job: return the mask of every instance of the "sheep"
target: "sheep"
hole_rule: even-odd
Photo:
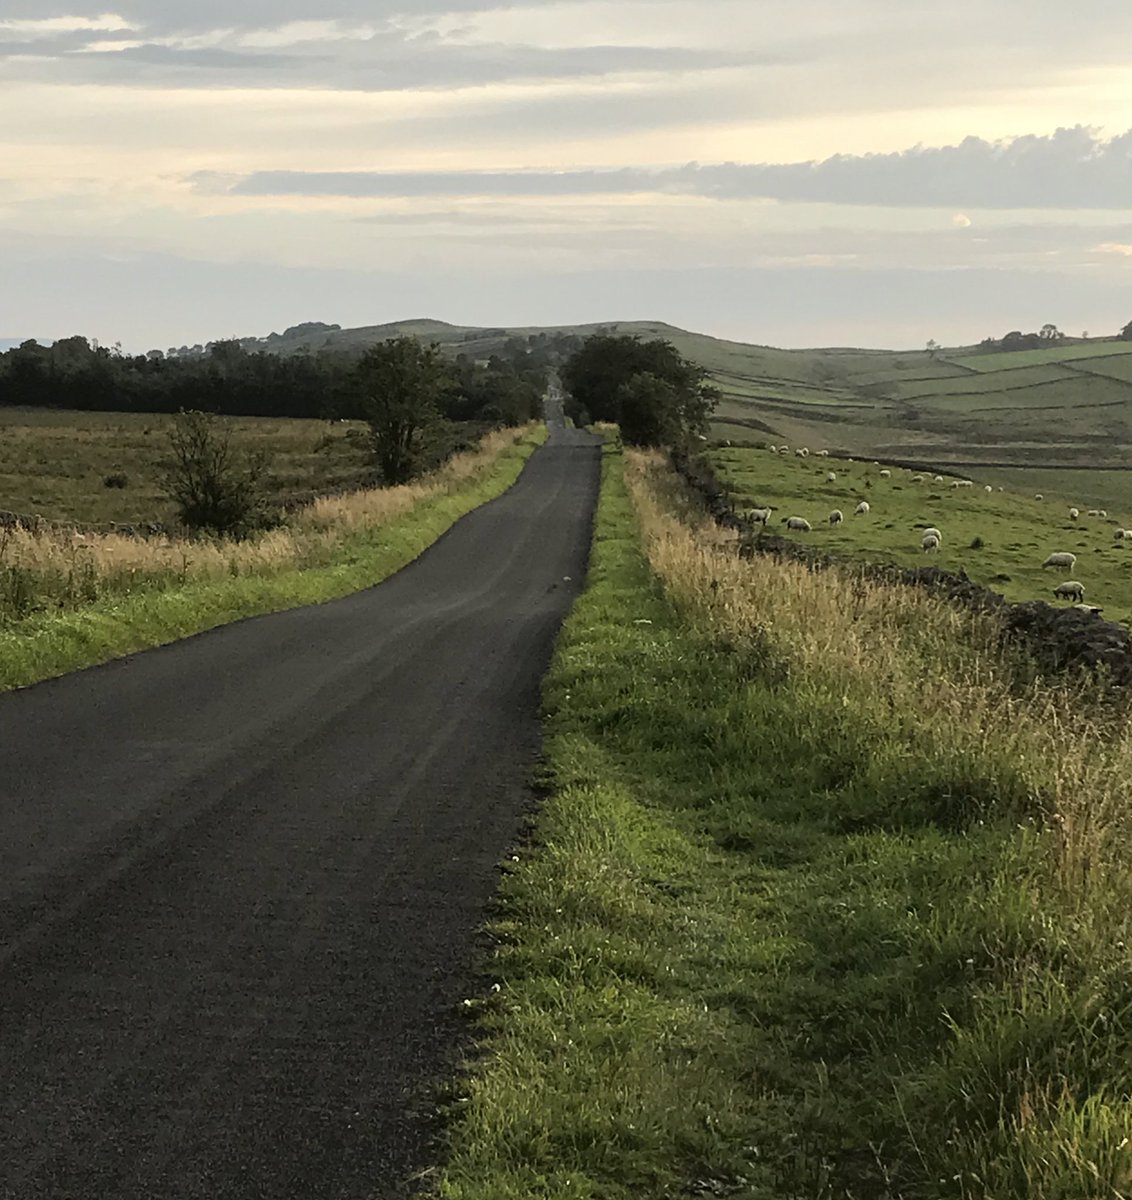
[[[973,481],[964,479],[959,481],[959,487],[969,488],[973,487]]]
[[[836,482],[837,476],[835,472],[829,471],[826,475],[826,481],[830,483]]]
[[[1072,606],[1079,610],[1098,617],[1103,611],[1103,607],[1092,605],[1085,603],[1077,603]]]
[[[940,547],[940,539],[932,534],[925,534],[922,539],[921,544],[922,548],[925,552],[934,551],[938,551]]]
[[[838,509],[839,510],[834,510],[829,514],[828,521],[831,526],[837,525],[843,522],[844,518],[842,511]]]
[[[1114,530],[1113,538],[1118,541],[1128,539],[1130,534],[1132,531],[1121,529]]]
[[[785,456],[789,454],[789,447],[784,445],[785,446],[780,447],[779,452],[780,456]]]
[[[812,528],[811,524],[805,519],[797,516],[788,517],[783,519],[788,530],[803,532],[810,532]]]
[[[1101,515],[1098,509],[1091,509],[1087,511],[1087,516],[1092,517],[1097,517]]]
[[[881,478],[887,478],[891,477],[891,471],[888,469],[881,469],[879,473]]]
[[[938,484],[944,482],[944,476],[936,474],[938,475],[933,476],[933,482]]]
[[[937,539],[937,541],[942,542],[942,533],[937,527],[928,527],[923,530],[923,536],[926,537],[931,536]]]
[[[855,510],[856,515],[866,514],[870,512],[870,504],[866,501],[862,500],[857,506]]]
[[[924,479],[923,475],[918,474],[913,476],[911,480],[912,483],[923,483]]]
[[[769,446],[769,451],[774,454],[778,454],[778,446],[773,444]]]
[[[817,452],[818,456],[825,458],[829,457],[829,453],[828,449],[822,449]]]
[[[1078,581],[1068,581],[1058,585],[1053,591],[1054,598],[1063,599],[1075,598],[1079,602],[1083,602],[1085,589],[1083,584]]]
[[[1069,552],[1055,552],[1050,554],[1042,564],[1042,568],[1051,567],[1063,568],[1067,570],[1072,570],[1076,561],[1076,555]]]
[[[953,490],[957,489],[961,486],[959,480],[955,480],[951,482],[950,486]]]
[[[1034,498],[1038,501],[1044,500],[1044,495],[1040,493],[1036,493]]]
[[[1102,518],[1107,518],[1108,514],[1107,515],[1107,510],[1101,509],[1098,512],[1098,516]]]
[[[748,521],[753,525],[757,525],[761,524],[765,526],[769,521],[773,511],[771,506],[760,508],[756,508],[748,511],[747,516]]]
[[[1079,518],[1079,510],[1075,507],[1071,507],[1068,512],[1069,519],[1075,521]]]
[[[989,494],[993,493],[993,489],[992,485],[984,485],[984,492]]]

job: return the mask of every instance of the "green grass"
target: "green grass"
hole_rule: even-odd
[[[1064,902],[1047,883],[1049,836],[1025,817],[1035,764],[1014,762],[1002,745],[944,741],[883,704],[868,670],[837,680],[806,670],[768,623],[741,642],[670,604],[646,564],[616,458],[608,455],[588,587],[565,626],[546,686],[548,794],[529,845],[508,868],[494,926],[497,991],[471,1004],[486,1040],[452,1099],[448,1151],[434,1183],[446,1200],[647,1200],[666,1196],[758,1200],[1107,1200],[1128,1194],[1132,987],[1119,904],[1104,919]],[[921,624],[910,610],[898,636],[914,652]],[[721,600],[702,580],[705,605]]]
[[[815,532],[793,536],[812,546],[844,557],[922,566],[927,561],[951,570],[965,570],[969,576],[1013,600],[1052,599],[1052,588],[1065,577],[1040,566],[1050,552],[1066,550],[1079,556],[1071,577],[1085,583],[1087,602],[1103,606],[1108,620],[1132,620],[1132,543],[1113,541],[1114,529],[1132,526],[1132,489],[1125,488],[1123,507],[1110,509],[1108,518],[1089,518],[1084,513],[1095,504],[1071,490],[1076,477],[1088,485],[1092,472],[1046,472],[1049,488],[986,494],[982,486],[1019,473],[973,469],[974,489],[951,489],[949,478],[942,484],[910,482],[916,472],[894,468],[888,480],[871,463],[785,458],[765,451],[736,449],[714,450],[710,459],[734,491],[738,507],[776,506],[775,519],[796,515],[809,519]],[[940,552],[925,556],[920,547],[921,530],[929,525],[939,528],[944,536]],[[844,512],[845,523],[831,528],[826,518],[834,508]],[[871,504],[868,515],[852,515],[862,498]],[[1078,522],[1067,519],[1071,505],[1082,510]],[[826,483],[827,470],[837,474],[836,482]],[[774,531],[786,533],[779,521]],[[1041,489],[1044,501],[1033,497]]]
[[[172,418],[161,414],[93,413],[0,406],[0,508],[53,520],[91,525],[171,520],[173,512],[159,485],[162,458],[168,454],[168,431]],[[266,492],[276,501],[292,495],[361,486],[372,476],[361,422],[330,424],[324,421],[274,418],[232,418],[233,445],[267,454]],[[124,473],[128,486],[119,489],[103,486],[106,476]]]
[[[528,458],[545,438],[545,429],[519,440],[484,471],[449,492],[421,501],[405,515],[367,532],[345,537],[332,564],[163,587],[100,599],[72,611],[39,613],[22,620],[0,625],[0,692],[198,633],[238,619],[337,598],[378,583],[417,557],[463,515],[505,491],[517,478]]]

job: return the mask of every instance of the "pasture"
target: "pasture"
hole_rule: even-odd
[[[1040,502],[1033,491],[997,490],[996,472],[972,471],[973,486],[955,488],[949,475],[939,484],[926,474],[922,483],[911,482],[918,472],[893,467],[887,479],[872,462],[784,456],[757,449],[719,448],[709,454],[710,461],[735,494],[737,508],[774,506],[771,531],[841,557],[909,566],[932,564],[952,571],[965,570],[972,579],[1016,601],[1041,599],[1053,602],[1052,588],[1070,578],[1084,583],[1086,602],[1103,607],[1106,619],[1132,622],[1132,541],[1114,541],[1114,530],[1132,525],[1132,503],[1108,509],[1107,517],[1088,517],[1087,510],[1097,506],[1070,489],[1059,495],[1047,491]],[[1048,554],[1067,550],[1078,557],[1071,574],[1040,566]],[[921,548],[921,530],[934,525],[944,535],[939,552],[925,553]],[[814,526],[811,533],[788,532],[782,518],[801,515]],[[844,512],[844,523],[830,527],[827,517],[835,508]],[[868,514],[853,515],[861,499],[870,503]],[[1076,522],[1068,516],[1071,505],[1081,510]],[[827,471],[836,473],[835,482],[827,482]]]
[[[167,521],[173,513],[159,486],[171,417],[159,414],[30,409],[0,406],[0,509],[83,525]],[[293,496],[363,486],[370,475],[363,424],[269,418],[231,418],[233,446],[266,454],[266,491],[277,502]],[[125,487],[106,486],[106,479],[124,475]]]

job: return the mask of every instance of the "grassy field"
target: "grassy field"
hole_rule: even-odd
[[[147,538],[111,533],[81,535],[62,530],[0,529],[0,690],[19,686],[180,638],[241,618],[335,598],[379,582],[418,556],[461,516],[507,489],[546,434],[545,427],[533,425],[488,434],[475,450],[456,455],[435,473],[400,487],[366,490],[318,501],[293,515],[285,525],[244,540]]]
[[[1051,589],[1067,577],[1040,565],[1050,552],[1070,551],[1079,559],[1070,577],[1085,584],[1087,602],[1103,606],[1107,619],[1132,621],[1132,542],[1114,541],[1114,530],[1132,526],[1132,488],[1125,484],[1124,503],[1103,518],[1086,516],[1090,507],[1102,507],[1072,490],[1076,475],[1086,486],[1094,473],[1046,472],[1041,476],[1063,486],[1060,494],[1044,491],[1040,502],[1030,490],[985,493],[1003,473],[973,471],[974,488],[953,488],[950,481],[913,483],[916,472],[894,468],[887,479],[871,463],[807,459],[733,448],[716,450],[709,455],[719,475],[729,483],[740,507],[775,507],[774,530],[840,556],[913,565],[924,563],[920,531],[932,525],[944,534],[940,551],[930,555],[930,561],[951,570],[965,569],[970,577],[1015,600],[1052,599]],[[795,515],[804,517],[815,527],[811,534],[788,534],[779,519]],[[830,527],[827,517],[836,508],[845,514],[845,523]],[[869,513],[855,517],[854,510],[861,499],[869,502]],[[1070,506],[1081,510],[1077,522],[1068,518]],[[837,474],[836,482],[826,482],[827,471]]]
[[[1024,663],[999,658],[984,620],[919,594],[759,560],[747,565],[713,547],[718,537],[658,460],[631,455],[626,491],[617,457],[608,456],[588,587],[565,627],[546,688],[548,793],[529,845],[508,868],[494,933],[496,990],[468,1004],[486,1040],[452,1098],[448,1153],[433,1182],[445,1200],[641,1200],[656,1197],[817,1200],[1112,1200],[1132,1189],[1132,959],[1128,724],[1076,720],[1086,698],[1031,683]]]
[[[82,524],[165,522],[173,515],[159,488],[162,458],[166,455],[170,417],[158,414],[93,413],[0,406],[0,509]],[[266,488],[273,498],[362,486],[370,474],[362,424],[266,418],[232,418],[233,445],[267,454]],[[123,473],[128,484],[123,488],[106,487],[106,477]]]

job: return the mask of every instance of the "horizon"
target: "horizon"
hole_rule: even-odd
[[[724,339],[796,349],[835,345],[893,349],[966,344],[1051,322],[1070,334],[1113,334],[1131,318],[1132,10],[1114,0],[1097,0],[1088,21],[1071,21],[1053,0],[890,6],[879,0],[767,0],[650,0],[645,24],[639,0],[334,0],[250,0],[238,8],[184,0],[0,0],[1,98],[19,118],[0,135],[7,170],[0,182],[0,328],[5,338],[86,336],[136,351],[246,336],[315,319],[350,327],[395,322],[407,310],[485,326],[603,324],[640,314]]]

